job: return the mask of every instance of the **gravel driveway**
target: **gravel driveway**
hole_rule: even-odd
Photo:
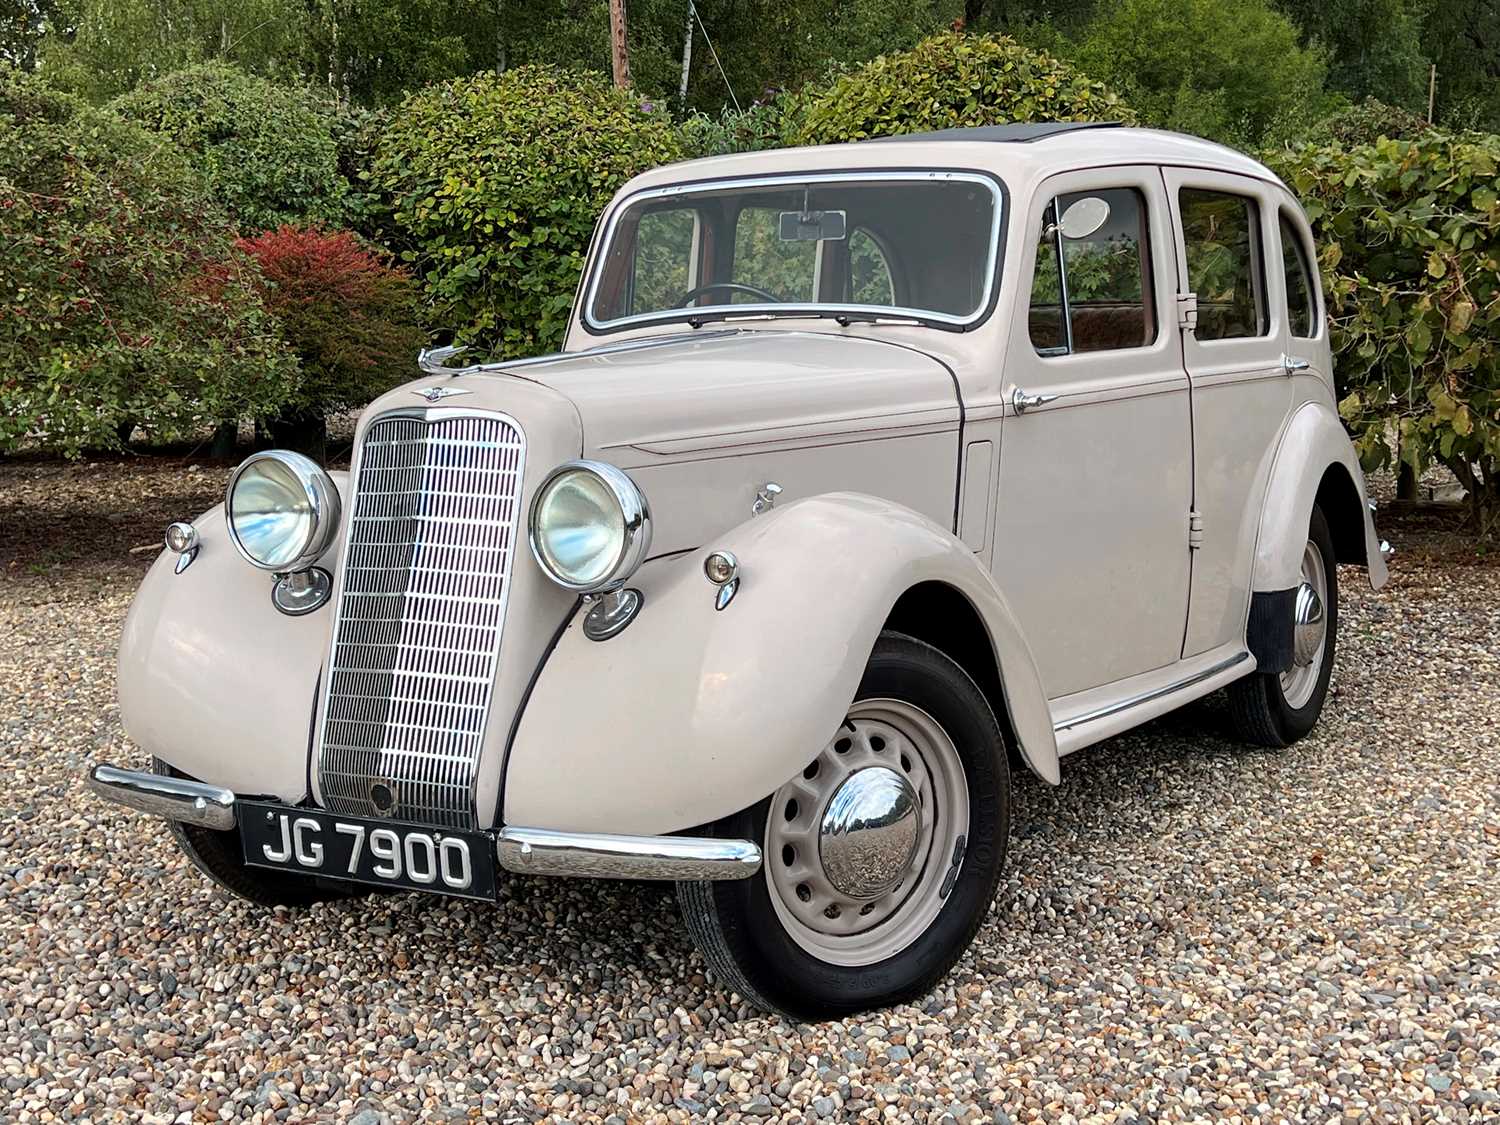
[[[141,762],[119,727],[114,698],[114,644],[132,591],[165,522],[213,503],[224,473],[147,459],[73,467],[0,461],[0,753],[9,776],[0,812],[0,1120],[414,1119],[845,1120],[1500,1120],[1500,567],[1429,525],[1385,523],[1399,550],[1390,587],[1375,596],[1345,569],[1340,654],[1331,702],[1315,735],[1287,752],[1253,752],[1227,741],[1227,718],[1214,698],[1068,760],[1060,788],[1018,779],[1015,840],[993,913],[950,979],[918,1005],[830,1024],[796,1025],[750,1012],[706,974],[679,926],[671,890],[656,885],[511,879],[498,908],[400,895],[265,915],[224,897],[186,866],[161,824],[99,803],[78,782],[90,761]]]

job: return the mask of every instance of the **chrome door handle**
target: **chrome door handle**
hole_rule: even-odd
[[[1308,370],[1311,366],[1311,362],[1304,358],[1284,354],[1282,358],[1282,364],[1285,374],[1289,376],[1299,372]]]
[[[1022,414],[1031,409],[1040,407],[1055,400],[1060,396],[1054,394],[1031,394],[1024,391],[1019,387],[1014,387],[1010,403],[1017,414]]]

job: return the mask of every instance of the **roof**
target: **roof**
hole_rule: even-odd
[[[947,129],[874,138],[862,143],[920,141],[971,141],[1001,143],[1027,143],[1060,134],[1085,130],[1123,127],[1119,121],[1101,121],[1097,122],[1055,122],[1015,123]]]
[[[765,150],[704,158],[660,166],[639,175],[623,188],[624,192],[713,179],[829,171],[929,168],[985,170],[1002,178],[1013,191],[1025,191],[1045,176],[1073,169],[1146,164],[1221,170],[1279,184],[1276,175],[1249,155],[1210,141],[1180,133],[1131,127],[1111,122],[994,125],[870,139],[859,143]]]

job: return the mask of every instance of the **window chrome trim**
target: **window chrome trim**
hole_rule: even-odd
[[[894,320],[911,320],[963,330],[976,326],[990,315],[998,289],[1002,231],[1007,220],[1005,185],[991,174],[957,169],[934,169],[790,173],[782,175],[694,181],[634,192],[614,202],[593,265],[580,318],[585,329],[597,334],[637,327],[695,319],[703,315],[732,317],[806,313],[810,315],[848,313]],[[803,184],[878,182],[964,182],[982,186],[992,194],[993,208],[984,290],[974,312],[965,316],[901,306],[792,302],[706,306],[632,315],[601,321],[593,315],[606,260],[612,248],[621,215],[634,204],[655,199],[696,196],[712,192]]]

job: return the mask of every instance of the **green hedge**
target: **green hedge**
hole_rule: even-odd
[[[946,33],[929,38],[910,51],[882,56],[824,87],[805,91],[788,137],[790,144],[821,144],[940,129],[1014,122],[1111,120],[1135,123],[1135,116],[1113,91],[1049,55],[1027,48],[1007,37]]]
[[[0,69],[0,244],[6,248],[0,290],[6,330],[0,336],[0,450],[33,444],[76,454],[86,448],[115,445],[121,423],[139,423],[165,437],[195,431],[225,418],[273,413],[288,394],[298,369],[260,298],[255,264],[234,248],[234,228],[190,167],[157,138],[109,113],[93,110],[16,72]]]
[[[1272,156],[1271,161],[1301,196],[1319,241],[1342,399],[1340,408],[1367,470],[1389,465],[1397,455],[1419,473],[1435,460],[1449,467],[1464,486],[1485,526],[1500,520],[1500,230],[1500,136],[1429,134],[1416,141],[1384,139],[1348,150],[1310,146]]]
[[[206,177],[213,190],[247,236],[298,221],[345,223],[351,188],[339,168],[341,127],[337,110],[325,96],[308,89],[276,84],[220,62],[189,67],[142,86],[110,103],[123,116],[171,139]]]
[[[540,67],[522,68],[434,85],[408,98],[397,111],[378,147],[371,181],[389,197],[404,258],[416,267],[429,303],[428,324],[511,357],[545,351],[560,345],[591,233],[602,208],[625,181],[646,168],[679,158],[679,141],[665,113],[648,111],[597,76]]]

